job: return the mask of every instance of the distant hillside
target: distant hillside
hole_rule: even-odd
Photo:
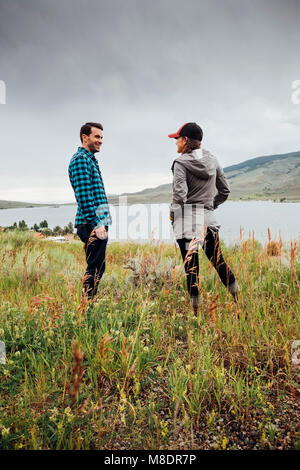
[[[45,206],[46,204],[27,203],[27,202],[14,201],[0,200],[0,209],[6,209],[19,208],[32,207],[41,206]]]
[[[286,154],[257,157],[243,162],[239,164],[229,166],[223,169],[230,184],[231,192],[229,199],[235,200],[239,199],[246,200],[267,200],[271,199],[287,201],[300,201],[300,151]],[[128,203],[145,203],[168,202],[170,201],[172,190],[172,184],[165,184],[154,188],[150,188],[134,193],[125,193]],[[114,196],[109,199],[111,203],[118,203],[118,197]]]
[[[124,193],[120,196],[127,196],[127,202],[131,204],[140,203],[152,203],[169,202],[170,200],[172,188],[171,184],[165,184],[152,188],[148,188],[138,192],[134,193]],[[113,196],[109,195],[108,197],[109,203],[114,204],[119,204],[119,196],[115,195]]]
[[[300,151],[284,154],[258,157],[250,159],[238,164],[229,166],[224,169],[230,185],[231,191],[229,199],[236,200],[270,200],[289,201],[300,202]],[[165,184],[152,188],[147,188],[138,192],[121,194],[127,196],[127,202],[131,204],[138,203],[153,203],[170,202],[172,190],[172,184]],[[0,200],[0,209],[30,207],[56,205],[54,204],[40,204]],[[109,203],[114,204],[119,204],[119,196],[115,195],[108,195]],[[60,204],[57,205],[68,205],[76,203]]]
[[[230,184],[231,192],[231,198],[252,199],[276,199],[290,201],[300,201],[300,151],[286,154],[259,157],[234,165],[225,168],[224,170]]]
[[[23,208],[44,207],[58,207],[62,205],[72,205],[76,204],[76,202],[60,204],[61,203],[32,203],[16,201],[0,200],[0,209],[6,209]]]

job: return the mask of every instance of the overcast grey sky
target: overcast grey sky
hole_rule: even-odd
[[[291,103],[292,81],[300,79],[300,27],[300,0],[294,0],[125,0],[0,0],[0,79],[6,83],[6,105],[0,105],[1,159],[0,199],[42,202],[69,202],[75,200],[66,174],[69,160],[80,144],[79,129],[85,121],[100,121],[104,127],[104,143],[98,157],[107,193],[131,192],[172,181],[170,168],[176,153],[175,142],[166,136],[188,121],[196,121],[204,130],[203,146],[216,155],[223,167],[257,156],[300,150],[300,106]]]

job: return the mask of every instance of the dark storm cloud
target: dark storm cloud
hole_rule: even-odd
[[[0,107],[0,119],[2,138],[1,160],[5,159],[2,188],[8,191],[13,181],[17,188],[41,188],[41,198],[55,200],[55,194],[51,197],[51,187],[56,188],[62,199],[72,199],[72,192],[64,193],[64,188],[69,188],[66,173],[68,160],[78,144],[78,129],[85,120],[98,120],[104,123],[104,148],[99,157],[104,173],[108,192],[134,191],[145,186],[154,186],[170,179],[169,167],[174,155],[174,144],[165,136],[187,120],[198,120],[205,132],[204,146],[216,152],[224,166],[261,154],[286,152],[299,149],[295,111],[290,99],[292,81],[300,78],[299,51],[300,35],[298,25],[300,6],[299,1],[260,0],[188,1],[169,0],[165,1],[127,0],[94,1],[72,0],[36,0],[8,1],[0,0],[0,78],[7,84],[7,104]],[[16,160],[21,175],[15,174]],[[5,158],[9,152],[14,158]]]

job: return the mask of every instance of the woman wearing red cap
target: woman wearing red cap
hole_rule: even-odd
[[[168,136],[176,139],[177,152],[181,155],[174,160],[172,167],[173,175],[173,196],[170,215],[176,240],[180,248],[187,276],[187,286],[191,299],[194,312],[197,313],[199,302],[198,280],[199,270],[198,247],[200,243],[206,255],[215,268],[221,280],[235,299],[237,299],[238,285],[232,272],[223,258],[218,235],[220,227],[214,215],[214,210],[227,199],[230,192],[225,175],[216,158],[208,151],[200,149],[203,133],[201,128],[195,123],[186,123],[175,133]]]

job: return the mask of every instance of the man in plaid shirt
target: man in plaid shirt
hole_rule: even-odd
[[[105,255],[108,238],[108,227],[112,222],[102,177],[98,162],[94,155],[95,153],[100,151],[103,138],[103,126],[99,123],[88,122],[82,126],[80,132],[80,137],[82,145],[73,156],[70,162],[68,171],[71,184],[73,188],[78,206],[75,222],[75,226],[77,229],[77,234],[84,243],[87,263],[87,267],[83,282],[83,294],[91,299],[95,296],[101,278],[105,270]]]

